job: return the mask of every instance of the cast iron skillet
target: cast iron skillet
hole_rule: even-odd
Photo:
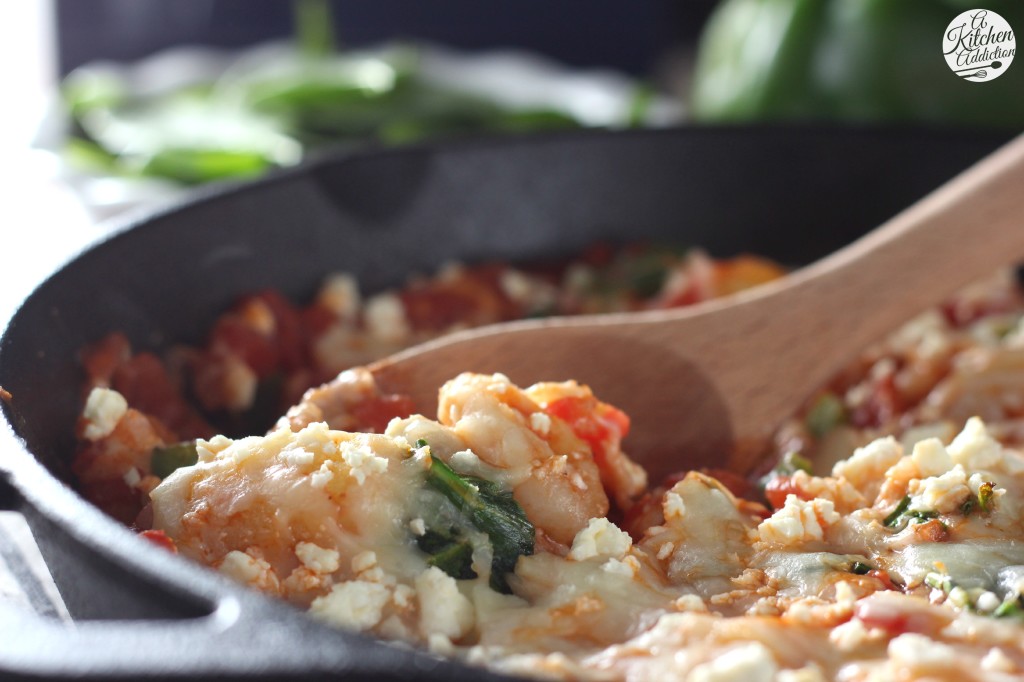
[[[781,129],[686,129],[652,132],[567,134],[530,139],[492,140],[374,152],[324,160],[244,187],[216,190],[189,204],[141,220],[73,260],[44,283],[23,304],[0,339],[0,384],[14,395],[0,427],[0,507],[21,511],[27,518],[76,625],[0,609],[0,675],[3,679],[76,678],[192,678],[499,679],[485,672],[323,627],[287,606],[239,588],[214,574],[150,546],[88,505],[64,485],[80,397],[76,350],[112,330],[124,330],[137,348],[161,349],[170,341],[197,341],[218,313],[242,293],[273,286],[300,300],[309,298],[325,273],[347,269],[369,290],[400,283],[412,272],[430,272],[449,260],[530,260],[575,252],[598,240],[649,240],[701,245],[720,257],[747,250],[793,264],[809,262],[852,240],[997,146],[1004,137],[889,130]]]

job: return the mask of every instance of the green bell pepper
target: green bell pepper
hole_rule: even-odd
[[[1019,0],[828,0],[725,0],[716,10],[705,29],[699,48],[691,104],[694,120],[724,122],[819,120],[851,122],[915,123],[1020,129],[1024,126],[1024,65],[1012,65],[996,80],[971,84],[948,69],[940,46],[947,26],[959,13],[980,6],[1002,15],[1012,27],[1024,30],[1024,3]]]

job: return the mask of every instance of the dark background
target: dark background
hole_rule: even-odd
[[[356,46],[399,38],[415,38],[462,48],[516,47],[536,51],[576,67],[613,67],[637,75],[648,75],[669,50],[694,41],[715,0],[336,0],[332,3],[339,44]],[[238,47],[289,35],[292,29],[292,3],[288,0],[56,0],[60,74],[95,59],[130,61],[176,45],[206,45]]]

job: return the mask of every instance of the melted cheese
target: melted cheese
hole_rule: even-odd
[[[536,404],[504,377],[466,377],[451,383],[442,394],[440,421],[418,416],[392,422],[384,435],[348,434],[314,422],[295,432],[282,427],[263,437],[199,442],[200,462],[171,474],[152,494],[155,524],[173,538],[183,552],[240,581],[308,607],[314,616],[342,627],[409,641],[503,671],[571,678],[674,679],[687,682],[881,680],[937,676],[1017,675],[1024,671],[1024,641],[1019,624],[986,616],[1024,592],[1024,455],[1000,446],[975,419],[946,447],[937,439],[917,440],[908,453],[895,438],[876,440],[835,465],[831,476],[794,475],[784,506],[764,518],[712,477],[692,471],[661,496],[661,520],[634,539],[605,517],[607,496],[591,497],[599,486],[590,449],[558,418],[540,413]],[[429,565],[417,544],[438,512],[437,494],[423,488],[423,477],[431,455],[511,491],[546,538],[533,555],[521,556],[508,580],[514,594],[498,594],[488,584],[492,550],[486,536],[465,525],[471,535],[476,579],[458,580]],[[582,488],[572,485],[572,474],[590,477]],[[422,438],[430,447],[411,447]]]

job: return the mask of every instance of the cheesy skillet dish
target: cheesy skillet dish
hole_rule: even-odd
[[[287,600],[325,622],[422,647],[505,672],[570,679],[725,681],[1018,680],[1024,675],[1024,460],[1020,448],[1024,404],[1024,301],[1014,276],[1006,272],[913,321],[870,350],[778,432],[778,466],[756,483],[720,470],[688,471],[653,485],[628,453],[629,417],[572,380],[517,387],[504,376],[463,374],[440,387],[437,415],[397,414],[380,429],[382,409],[403,406],[401,397],[382,394],[366,371],[349,369],[327,384],[309,390],[266,435],[177,441],[179,434],[125,397],[112,382],[93,381],[86,398],[75,467],[85,490],[114,513],[126,513],[124,489],[147,500],[135,522],[147,537],[245,584]]]

